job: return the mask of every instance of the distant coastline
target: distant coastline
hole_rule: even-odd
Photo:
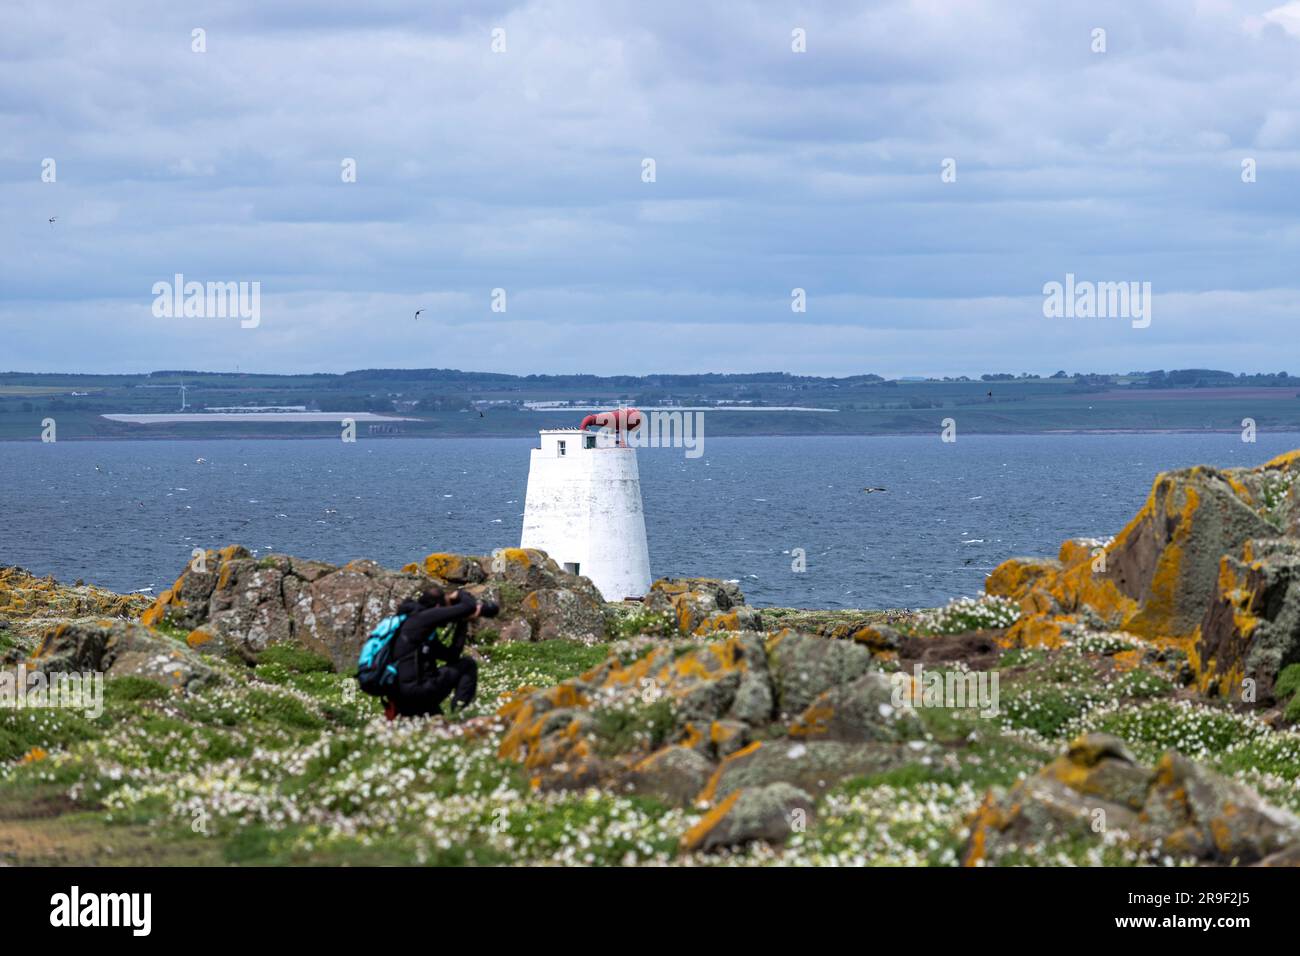
[[[340,374],[278,375],[171,370],[142,375],[88,375],[0,372],[0,440],[41,440],[49,419],[57,425],[57,440],[108,440],[337,438],[345,417],[353,420],[357,438],[462,437],[530,437],[543,428],[574,427],[587,413],[627,405],[646,411],[703,415],[706,436],[871,435],[937,434],[952,421],[959,435],[1040,434],[1165,434],[1249,431],[1300,431],[1300,380],[1285,373],[1238,374],[1201,369],[1117,374],[992,375],[938,379],[888,379],[872,374],[833,378],[775,373],[620,376],[568,375],[523,376],[447,369],[374,369]]]
[[[59,441],[77,442],[258,441],[339,441],[338,434],[240,433],[217,432],[177,435],[152,435],[142,432],[127,435],[73,436]],[[960,433],[965,437],[1026,437],[1132,435],[1187,435],[1238,434],[1241,429],[1225,428],[1137,428],[1131,429],[1063,429],[986,431],[970,429]],[[938,436],[940,428],[881,432],[829,432],[811,433],[797,429],[766,431],[710,431],[708,438],[877,438]],[[357,435],[366,440],[520,440],[534,437],[537,430],[516,433],[464,434],[437,433]],[[1262,430],[1261,434],[1300,434],[1300,424]],[[40,443],[40,438],[0,437],[0,443]],[[366,421],[378,424],[385,419],[371,418]]]

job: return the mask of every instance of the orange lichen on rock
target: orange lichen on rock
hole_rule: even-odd
[[[499,754],[502,758],[522,761],[527,769],[531,769],[557,762],[558,754],[540,746],[548,720],[553,719],[554,711],[584,706],[589,702],[571,683],[563,683],[526,697],[519,696],[499,709],[498,715],[513,720],[499,747]],[[571,721],[563,733],[546,735],[548,739],[555,738],[557,743],[572,744],[578,737],[579,728]]]
[[[534,556],[536,552],[521,548],[504,548],[496,556],[505,561],[521,565],[524,567],[530,567],[534,562]]]
[[[402,570],[414,573],[422,572],[430,576],[445,580],[461,568],[464,562],[463,556],[449,553],[431,553],[424,558],[422,562],[408,565]]]
[[[689,852],[695,850],[701,846],[712,831],[725,818],[741,795],[742,791],[738,790],[729,795],[703,817],[696,825],[691,828],[682,836],[681,845],[682,849]]]
[[[867,625],[854,630],[847,635],[852,640],[867,647],[873,655],[882,660],[894,660],[898,658],[897,641],[897,635],[888,633],[877,626]]]
[[[0,567],[0,615],[12,621],[23,622],[38,618],[77,617],[100,615],[116,618],[133,618],[150,600],[142,595],[122,595],[80,582],[70,585],[60,584],[53,576],[37,577],[19,566]]]
[[[696,799],[696,804],[712,804],[715,798],[717,790],[723,775],[731,764],[743,760],[760,749],[762,745],[762,741],[755,741],[745,747],[738,750],[723,759],[705,786]]]
[[[1010,558],[998,565],[988,576],[985,583],[986,593],[1018,601],[1024,614],[1044,613],[1051,611],[1054,603],[1050,596],[1050,585],[1060,573],[1062,567],[1058,561],[1047,559]]]
[[[991,792],[985,795],[985,799],[967,821],[969,832],[968,843],[962,861],[962,866],[971,867],[980,865],[985,858],[989,832],[1004,829],[1008,822]]]
[[[1055,618],[1043,615],[1021,617],[1005,634],[997,639],[998,643],[1008,648],[1058,648],[1063,644],[1062,629],[1062,621],[1070,621],[1070,618]]]
[[[829,732],[830,724],[835,715],[833,706],[822,698],[820,698],[802,712],[791,725],[788,732],[791,737],[812,739],[826,736]]]
[[[1296,449],[1277,456],[1264,464],[1259,470],[1289,470],[1296,466],[1300,466],[1300,449]]]
[[[1011,558],[999,565],[986,579],[986,593],[1018,601],[1025,616],[1067,614],[1086,606],[1113,625],[1119,625],[1138,610],[1137,602],[1123,594],[1113,582],[1098,572],[1105,567],[1106,549],[1097,543],[1084,540],[1068,540],[1062,544],[1058,559]]]

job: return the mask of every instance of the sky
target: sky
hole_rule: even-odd
[[[407,2],[4,0],[0,15],[0,371],[139,372],[166,369],[333,373],[357,368],[442,367],[520,373],[788,372],[823,375],[944,375],[1201,367],[1300,374],[1300,2],[1177,0],[824,2]],[[1044,286],[1075,281],[1151,283],[1149,326],[1118,316],[1046,317]],[[155,288],[180,273],[187,281],[258,284],[257,322],[219,315],[157,315]]]

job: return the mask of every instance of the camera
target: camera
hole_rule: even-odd
[[[479,617],[494,618],[500,613],[500,606],[495,602],[485,600],[480,602],[480,608]]]

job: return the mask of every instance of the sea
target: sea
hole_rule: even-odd
[[[737,581],[753,605],[813,608],[924,608],[980,592],[986,573],[1011,555],[1053,555],[1068,536],[1107,537],[1119,531],[1143,503],[1158,471],[1192,465],[1253,466],[1300,445],[1300,433],[1260,433],[1252,444],[1236,433],[961,435],[950,444],[935,436],[708,437],[701,457],[688,458],[681,448],[641,448],[638,455],[651,565],[654,576],[705,576]],[[283,553],[340,563],[364,557],[395,568],[438,550],[481,554],[519,545],[531,439],[362,439],[356,440],[235,440],[0,443],[0,562],[120,591],[163,590],[181,573],[194,548],[240,543],[257,555]]]

